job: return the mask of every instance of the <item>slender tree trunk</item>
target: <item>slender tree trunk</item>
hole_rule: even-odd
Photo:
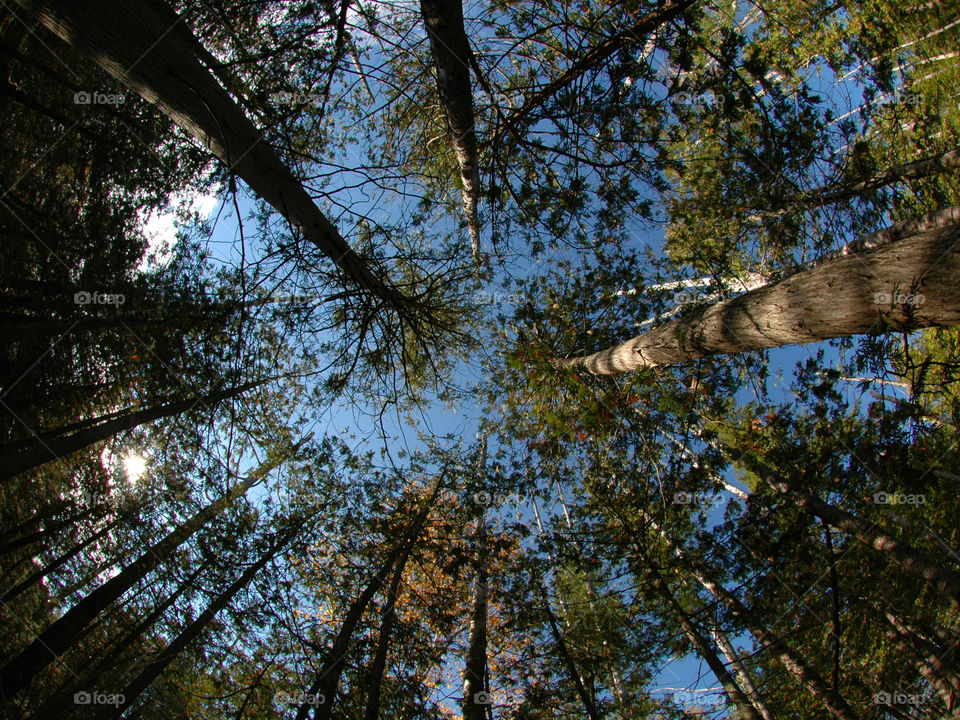
[[[950,717],[954,717],[954,713],[960,706],[960,675],[956,666],[951,661],[943,659],[946,653],[941,648],[919,634],[907,624],[888,610],[883,614],[891,628],[893,637],[907,653],[917,658],[917,669],[936,691],[945,705]]]
[[[479,162],[470,73],[471,50],[464,26],[463,8],[460,0],[420,0],[421,12],[433,55],[440,101],[447,121],[450,138],[460,170],[463,208],[471,241],[474,262],[479,268],[482,262],[479,233],[478,202],[480,194]]]
[[[823,501],[815,495],[797,489],[782,475],[763,463],[740,452],[726,447],[727,454],[759,477],[772,489],[827,523],[855,537],[861,542],[883,553],[892,562],[907,572],[923,579],[943,595],[947,597],[955,608],[960,608],[960,574],[933,562],[912,547],[892,537],[878,525],[855,516]]]
[[[106,706],[96,717],[118,718],[126,712],[136,699],[185,648],[201,634],[220,611],[224,609],[233,598],[252,581],[255,576],[302,530],[298,525],[281,533],[257,561],[251,565],[225,590],[216,597],[213,602],[146,666],[122,691],[123,703],[112,707]]]
[[[323,664],[306,693],[307,698],[298,709],[295,720],[305,720],[312,706],[310,700],[322,695],[322,701],[315,705],[314,720],[329,720],[350,642],[358,624],[368,604],[379,589],[407,546],[412,544],[419,535],[423,525],[433,508],[433,503],[442,486],[442,474],[437,480],[424,506],[414,520],[407,532],[383,563],[359,597],[355,599],[348,610],[340,630]]]
[[[743,664],[727,635],[717,623],[713,631],[714,640],[729,664],[733,668],[737,679],[751,703],[764,720],[774,720],[773,716],[755,685],[751,676],[747,669]]]
[[[112,521],[105,527],[79,543],[71,550],[62,554],[36,571],[0,596],[0,604],[10,602],[38,582],[63,566],[95,542],[108,534],[123,522],[127,518],[122,516]]]
[[[141,556],[78,602],[0,670],[0,690],[8,699],[24,688],[32,678],[76,644],[86,634],[90,622],[173,553],[179,546],[258,482],[259,483],[283,458],[266,463],[222,497],[199,511],[152,546]]]
[[[464,720],[485,720],[487,703],[478,702],[477,694],[487,691],[487,628],[488,606],[487,537],[486,521],[481,510],[476,537],[477,556],[474,563],[475,570],[473,607],[468,632],[468,645],[464,673],[462,704]]]
[[[354,252],[257,129],[206,68],[196,59],[210,55],[186,27],[177,27],[184,20],[163,4],[131,0],[16,0],[28,19],[39,23],[157,107],[190,135],[196,138],[261,197],[298,228],[356,284],[395,307],[405,307],[410,301],[373,273],[365,260]]]
[[[395,610],[399,588],[408,559],[414,543],[412,538],[406,545],[404,552],[399,560],[392,580],[388,590],[386,603],[383,610],[378,639],[377,651],[371,667],[367,701],[364,716],[365,720],[375,720],[379,717],[382,682],[385,670],[395,616]]]
[[[260,380],[206,395],[168,403],[154,407],[136,411],[128,410],[110,414],[104,422],[83,428],[71,434],[65,434],[70,427],[45,433],[46,439],[37,438],[21,449],[0,451],[0,480],[5,480],[52,461],[60,459],[91,445],[108,439],[120,433],[162,418],[174,416],[190,410],[198,405],[211,406],[264,384],[267,380]]]
[[[696,312],[653,329],[618,346],[586,356],[556,360],[558,368],[582,367],[595,375],[610,375],[719,354],[731,354],[859,334],[873,334],[895,330],[903,331],[933,326],[946,327],[960,325],[960,284],[955,280],[960,274],[960,223],[930,231],[860,254],[836,258],[778,282]],[[923,304],[896,304],[898,294],[907,295],[923,294]]]
[[[763,720],[719,658],[711,645],[695,626],[690,616],[681,606],[659,573],[650,562],[648,558],[644,557],[645,572],[675,617],[699,656],[704,659],[723,687],[730,701],[736,708],[741,717],[747,720]]]
[[[142,620],[107,650],[99,662],[79,679],[46,700],[31,716],[31,720],[61,720],[64,709],[71,701],[75,693],[95,687],[100,675],[111,667],[115,667],[134,644],[140,639],[144,632],[154,625],[163,615],[190,586],[206,567],[200,566],[186,578],[172,594],[159,604]]]
[[[830,687],[815,669],[773,631],[766,628],[746,605],[719,583],[714,583],[650,516],[644,513],[644,518],[660,536],[682,564],[683,570],[695,578],[702,587],[725,606],[732,616],[742,623],[761,644],[769,648],[783,667],[792,675],[839,720],[858,720],[856,714],[835,688]]]
[[[571,655],[558,625],[556,618],[549,604],[549,600],[545,593],[541,593],[548,622],[558,651],[567,669],[569,675],[583,704],[588,717],[592,720],[601,720],[602,716],[597,708],[591,693],[586,687],[581,673]]]

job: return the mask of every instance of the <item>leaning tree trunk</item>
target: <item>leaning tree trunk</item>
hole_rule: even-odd
[[[554,361],[559,368],[583,367],[595,375],[610,375],[719,354],[729,354],[819,341],[831,338],[937,326],[946,327],[960,325],[960,224],[951,224],[859,254],[839,257],[785,279],[662,325],[615,347],[590,355]]]
[[[78,602],[0,670],[0,690],[9,699],[24,688],[36,674],[40,672],[81,639],[86,633],[92,620],[166,559],[184,542],[251,487],[263,479],[283,457],[263,464],[245,480],[234,487],[225,495],[196,513],[189,519],[177,527],[116,575]]]
[[[718,656],[709,642],[695,626],[690,616],[681,606],[658,571],[653,566],[648,557],[642,556],[645,566],[644,571],[671,611],[699,656],[704,659],[724,689],[730,701],[737,709],[739,716],[747,720],[763,720]]]
[[[332,645],[323,665],[317,673],[306,693],[307,698],[298,709],[295,720],[305,720],[314,705],[309,701],[315,697],[322,696],[323,700],[315,705],[314,720],[329,720],[351,640],[358,624],[369,603],[382,586],[386,578],[406,548],[414,543],[433,507],[433,503],[442,487],[443,477],[442,474],[437,480],[424,506],[414,520],[409,529],[374,575],[360,596],[355,599],[348,610],[340,630]]]
[[[27,19],[39,23],[158,108],[185,131],[198,140],[259,195],[298,228],[356,284],[394,307],[404,308],[410,301],[375,275],[365,260],[353,251],[330,220],[321,211],[268,142],[208,70],[196,59],[210,56],[176,14],[164,4],[132,0],[16,0]]]
[[[934,562],[908,544],[894,538],[879,526],[825,502],[815,495],[798,489],[784,476],[769,466],[739,451],[720,444],[730,458],[741,464],[763,480],[770,488],[830,525],[851,535],[864,544],[884,553],[889,560],[905,571],[924,580],[941,594],[947,597],[955,608],[960,608],[960,573]]]
[[[139,674],[124,687],[120,696],[124,699],[121,703],[97,716],[106,718],[119,718],[129,709],[135,700],[186,647],[199,636],[216,616],[240,591],[246,587],[268,562],[272,560],[302,529],[298,524],[279,535],[256,562],[250,565],[228,588],[218,595],[204,611],[166,646]]]
[[[478,202],[480,194],[479,164],[470,73],[471,50],[464,26],[463,8],[460,0],[420,0],[421,12],[434,59],[439,97],[447,122],[450,139],[460,169],[463,208],[471,241],[473,259],[479,270],[482,261],[479,235]]]
[[[557,650],[560,655],[575,686],[578,695],[590,720],[601,720],[602,716],[597,708],[592,695],[585,685],[583,677],[572,656],[561,632],[554,614],[550,607],[549,600],[545,592],[541,590],[541,596],[543,600],[546,615]]]
[[[45,433],[23,446],[12,448],[0,456],[0,480],[5,480],[32,469],[76,452],[95,443],[105,440],[146,423],[187,412],[198,405],[212,405],[231,398],[264,384],[267,380],[260,380],[206,395],[198,396],[137,411],[122,411],[111,413],[106,421],[91,425],[90,420],[83,423],[87,426],[68,434],[69,428]]]
[[[811,665],[776,633],[765,626],[743,602],[721,584],[712,581],[683,549],[676,544],[653,518],[644,512],[643,518],[659,535],[680,562],[679,572],[689,573],[706,590],[728,610],[733,617],[743,624],[761,645],[769,648],[783,667],[816,698],[825,705],[831,714],[839,720],[857,720],[856,714],[836,688],[831,687]]]
[[[713,635],[715,642],[734,671],[737,678],[745,693],[764,720],[774,720],[772,713],[756,686],[748,670],[743,664],[738,654],[728,636],[717,623],[714,628]]]

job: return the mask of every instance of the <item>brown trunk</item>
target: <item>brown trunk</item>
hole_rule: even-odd
[[[132,0],[16,0],[29,20],[38,22],[159,109],[189,134],[197,139],[262,198],[298,228],[356,284],[395,307],[402,308],[409,304],[408,299],[386,284],[372,272],[366,261],[354,252],[257,129],[208,70],[195,59],[209,55],[187,28],[177,26],[184,21],[163,4]]]
[[[266,475],[279,461],[275,460],[264,464],[245,480],[237,485],[221,498],[200,510],[110,579],[78,602],[0,670],[0,688],[5,697],[10,698],[24,688],[32,678],[69,649],[85,635],[91,622],[110,605],[141,580],[168,557],[185,541]]]
[[[472,93],[469,70],[471,51],[464,27],[463,9],[460,0],[420,0],[421,12],[433,55],[440,101],[446,118],[451,142],[459,165],[464,212],[470,237],[474,263],[481,265],[480,231],[477,206],[480,193],[479,165]]]
[[[542,593],[543,600],[548,622],[558,651],[574,684],[586,712],[590,720],[601,720],[602,717],[597,708],[592,695],[585,686],[582,675],[569,652],[565,641],[557,623],[556,618],[551,609],[546,594]]]
[[[772,284],[667,323],[620,345],[586,356],[556,360],[559,368],[582,367],[595,375],[611,375],[654,366],[671,364],[718,354],[731,354],[859,334],[870,334],[935,326],[946,327],[960,325],[960,243],[960,223],[923,233],[864,253],[836,258]],[[923,302],[910,304],[910,295],[923,294]],[[895,302],[898,293],[908,298],[902,305]]]

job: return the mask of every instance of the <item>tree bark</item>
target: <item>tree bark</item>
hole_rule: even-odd
[[[283,457],[263,464],[245,480],[238,484],[222,497],[199,511],[152,546],[137,559],[125,567],[116,575],[78,602],[0,670],[0,693],[9,698],[23,689],[32,678],[68,650],[86,634],[90,622],[168,557],[184,542],[251,487],[262,480],[280,461]]]
[[[312,706],[310,700],[321,695],[324,701],[315,704],[314,720],[329,720],[350,642],[358,624],[369,602],[378,591],[408,544],[412,545],[433,508],[433,503],[442,486],[442,474],[437,480],[427,501],[407,532],[374,575],[362,593],[350,606],[340,630],[323,664],[306,694],[307,698],[298,709],[295,720],[305,720]]]
[[[586,356],[555,360],[557,368],[583,368],[596,375],[612,375],[655,366],[666,365],[718,354],[731,354],[859,334],[874,334],[896,330],[903,331],[935,326],[946,327],[960,325],[960,246],[960,224],[953,223],[864,253],[839,257],[785,279],[662,325],[615,347]],[[923,303],[910,305],[893,302],[898,294],[923,294]]]
[[[717,624],[713,630],[714,640],[729,664],[733,669],[739,683],[755,708],[765,720],[774,720],[773,716],[755,685],[750,674],[741,661],[727,634]]]
[[[479,163],[470,72],[471,51],[465,29],[461,0],[420,0],[421,12],[434,59],[439,97],[447,122],[450,139],[459,167],[462,186],[462,200],[475,264],[480,267],[482,261],[479,234],[478,202],[480,194]]]
[[[586,712],[590,720],[601,720],[602,717],[597,708],[590,691],[586,688],[581,674],[568,650],[566,643],[560,630],[546,594],[542,593],[543,600],[548,622],[558,651],[576,688],[578,695],[583,703]]]
[[[399,309],[409,304],[409,299],[377,277],[364,259],[354,252],[257,129],[206,68],[196,59],[210,55],[186,27],[176,27],[183,22],[167,5],[134,0],[16,0],[30,20],[38,22],[146,100],[199,141],[260,196],[297,227],[357,285]]]
[[[468,634],[468,645],[464,673],[462,704],[463,720],[485,720],[488,703],[477,702],[477,694],[486,691],[487,657],[488,575],[486,566],[487,556],[487,534],[484,510],[481,510],[477,533],[477,557],[475,561],[474,598]]]
[[[76,452],[95,443],[106,440],[122,432],[128,431],[140,425],[188,411],[198,405],[213,405],[265,384],[267,380],[260,380],[202,396],[198,396],[137,411],[126,410],[126,414],[110,413],[105,421],[90,427],[91,421],[85,421],[82,428],[68,435],[71,428],[67,427],[42,434],[25,446],[2,449],[0,456],[0,480],[7,480],[17,475]]]
[[[146,666],[122,691],[123,703],[112,707],[107,706],[95,716],[107,718],[119,718],[129,709],[135,700],[157,677],[207,626],[216,616],[237,594],[249,584],[256,574],[286,546],[301,529],[299,524],[280,534],[258,560],[247,568],[230,586],[216,597],[213,602]]]

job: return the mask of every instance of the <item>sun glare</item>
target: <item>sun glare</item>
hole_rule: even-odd
[[[129,482],[136,482],[146,472],[147,466],[146,460],[143,456],[132,453],[125,456],[122,461],[123,469]]]

